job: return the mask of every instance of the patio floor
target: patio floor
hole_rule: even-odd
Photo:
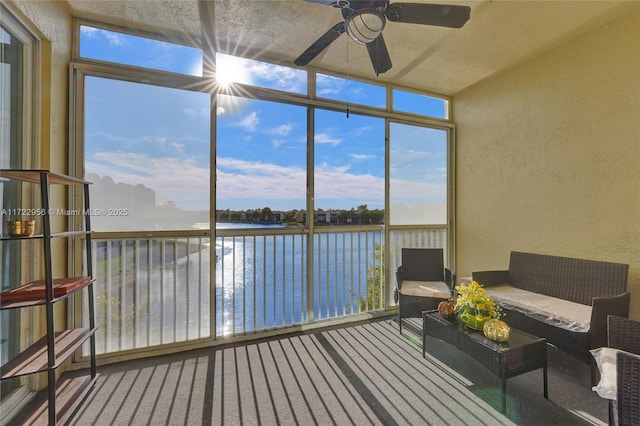
[[[542,397],[542,372],[538,370],[510,379],[507,384],[508,404],[506,417],[498,411],[500,381],[468,356],[443,342],[431,341],[426,358],[421,357],[421,342],[415,333],[419,324],[417,320],[409,320],[404,335],[399,335],[396,322],[385,319],[352,325],[215,348],[208,348],[99,367],[99,382],[71,423],[78,425],[143,425],[154,424],[187,425],[292,425],[296,424],[411,425],[436,424],[458,425],[537,424],[606,424],[607,406],[589,387],[589,368],[551,348],[549,355],[549,401]]]

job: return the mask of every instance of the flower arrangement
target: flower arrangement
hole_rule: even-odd
[[[488,295],[482,285],[475,281],[469,283],[456,286],[455,289],[458,295],[456,299],[456,304],[454,311],[458,317],[470,327],[476,329],[481,330],[485,322],[490,319],[499,319],[502,315],[502,307],[496,303],[492,297]]]

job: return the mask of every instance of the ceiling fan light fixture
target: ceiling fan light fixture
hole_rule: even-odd
[[[375,40],[381,33],[384,28],[386,20],[385,16],[377,10],[371,9],[364,9],[355,12],[346,19],[346,32],[357,44],[367,44]]]

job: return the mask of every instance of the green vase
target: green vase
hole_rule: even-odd
[[[477,330],[482,331],[485,323],[487,321],[492,318],[489,316],[484,316],[480,317],[480,318],[473,313],[468,311],[464,311],[466,312],[461,313],[459,319],[470,328]]]

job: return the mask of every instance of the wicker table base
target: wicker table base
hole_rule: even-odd
[[[493,373],[501,378],[502,390],[502,413],[506,413],[506,379],[540,368],[543,368],[543,396],[548,399],[547,364],[547,352],[546,339],[537,337],[513,328],[511,330],[509,342],[500,343],[495,342],[485,337],[482,332],[468,329],[461,323],[447,321],[440,316],[437,311],[423,311],[423,339],[422,350],[424,358],[426,349],[425,340],[426,336],[434,337],[453,345],[474,358]]]

